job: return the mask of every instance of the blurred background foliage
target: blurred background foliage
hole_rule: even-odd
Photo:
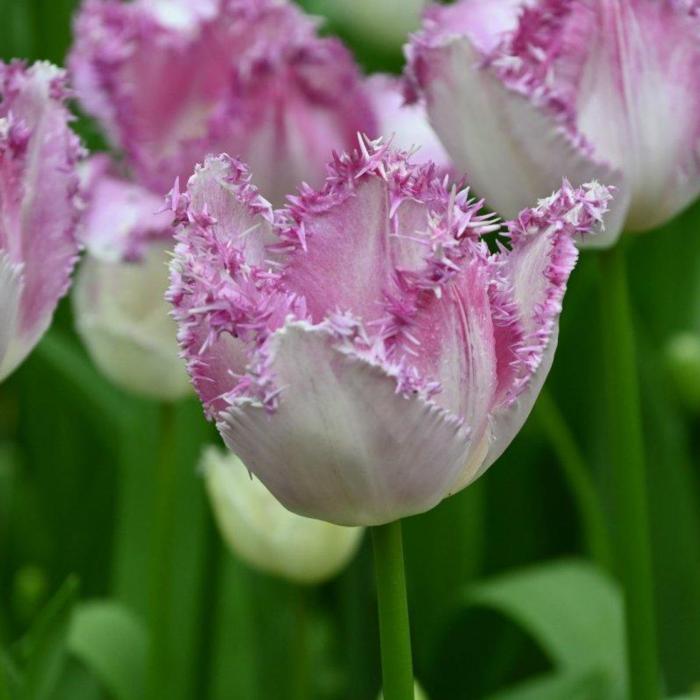
[[[158,679],[158,698],[282,700],[305,698],[363,700],[376,697],[380,683],[371,557],[366,543],[343,575],[319,588],[304,590],[250,570],[225,550],[216,531],[195,466],[202,446],[217,439],[194,399],[180,403],[169,418],[161,407],[123,394],[96,372],[74,334],[69,303],[63,301],[52,329],[28,360],[0,389],[0,645],[0,699],[22,697],[51,700],[136,699],[144,696],[148,622],[157,598],[170,631],[165,670]],[[500,700],[600,700],[625,697],[621,602],[609,558],[582,524],[586,502],[605,511],[610,488],[602,445],[606,430],[601,407],[597,259],[586,252],[572,279],[563,314],[558,355],[543,399],[505,457],[476,484],[429,513],[406,521],[405,532],[417,676],[432,700],[466,698]],[[700,685],[700,514],[698,414],[685,407],[664,360],[664,346],[677,332],[700,332],[700,204],[662,230],[628,241],[647,438],[660,649],[668,694],[690,693]],[[76,0],[1,0],[0,5],[0,49],[3,58],[47,59],[61,64],[70,40],[70,22]],[[168,590],[153,590],[153,507],[157,494],[158,435],[166,420],[173,420],[176,439],[168,498],[175,499],[177,516],[165,532],[175,551]],[[329,25],[352,45],[365,70],[401,70],[401,47],[379,46],[341,26]],[[81,118],[77,128],[91,149],[103,147],[94,126]]]

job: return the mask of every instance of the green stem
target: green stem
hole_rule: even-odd
[[[175,495],[174,467],[176,446],[175,441],[176,433],[175,428],[176,410],[174,404],[164,402],[161,407],[159,447],[157,463],[154,526],[153,575],[151,581],[150,601],[151,619],[151,662],[149,682],[150,697],[154,700],[162,697],[161,683],[168,673],[171,663],[171,631],[170,619],[173,542]]]
[[[608,410],[606,431],[609,449],[613,506],[613,531],[617,568],[622,581],[626,606],[629,694],[636,700],[659,700],[660,682],[657,655],[645,460],[634,336],[629,304],[626,266],[624,250],[619,245],[600,254],[602,275],[601,296],[602,337]]]
[[[588,553],[600,566],[609,571],[612,567],[612,557],[610,540],[604,512],[593,480],[574,436],[550,392],[545,387],[538,398],[535,408],[535,414],[557,459],[574,499],[586,546]]]
[[[397,521],[385,525],[373,527],[372,531],[379,616],[384,700],[414,700],[414,685],[409,622],[404,565],[401,522]]]
[[[291,597],[295,606],[294,614],[293,643],[294,648],[292,652],[293,663],[292,668],[292,691],[291,696],[293,700],[307,700],[311,697],[310,688],[310,679],[308,636],[308,602],[307,597],[309,593],[304,586],[296,584],[290,584],[291,590]]]

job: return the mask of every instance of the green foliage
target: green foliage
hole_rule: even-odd
[[[109,601],[91,601],[80,604],[74,611],[67,642],[69,651],[89,668],[99,678],[115,700],[138,700],[143,697],[145,686],[145,665],[148,649],[148,636],[143,623],[121,604]]]

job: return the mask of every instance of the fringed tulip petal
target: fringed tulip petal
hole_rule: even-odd
[[[562,296],[576,256],[573,237],[599,228],[611,194],[598,184],[575,189],[567,184],[535,209],[523,211],[511,225],[512,251],[491,255],[482,235],[500,231],[502,225],[463,189],[452,186],[433,164],[413,164],[407,153],[393,151],[381,142],[362,138],[355,152],[335,156],[321,191],[303,187],[286,208],[272,213],[251,185],[242,164],[225,157],[210,160],[190,181],[187,194],[179,195],[177,246],[169,295],[180,327],[180,340],[195,386],[226,442],[284,505],[297,513],[342,524],[374,525],[425,510],[478,476],[490,454],[509,443],[529,409],[549,367]],[[259,240],[265,240],[266,257],[259,255]],[[215,174],[203,188],[203,173]]]
[[[2,310],[3,317],[14,318],[14,329],[0,365],[0,378],[7,376],[25,357],[47,329],[58,301],[66,292],[78,251],[76,228],[79,211],[76,163],[81,154],[79,142],[68,126],[70,116],[64,105],[66,94],[64,72],[47,63],[37,63],[28,68],[20,63],[0,66],[0,186],[2,190],[2,226],[0,230],[0,254],[4,259],[4,284],[15,290],[5,299],[0,297],[0,304],[18,305],[15,311]]]
[[[334,335],[330,331],[299,322],[287,325],[272,338],[269,350],[269,370],[283,391],[274,415],[247,399],[236,400],[221,416],[218,426],[226,443],[287,508],[303,515],[342,524],[374,525],[433,508],[442,498],[467,458],[470,442],[466,430],[455,417],[418,397],[409,398],[397,392],[397,380],[381,367],[334,348]]]
[[[515,13],[506,11],[501,20],[490,9],[514,4],[462,0],[451,7],[430,9],[421,32],[415,36],[408,50],[410,84],[426,99],[431,121],[457,165],[469,171],[475,188],[501,213],[511,217],[534,196],[544,196],[565,176],[577,185],[594,178],[618,188],[604,235],[590,240],[594,246],[613,244],[623,229],[643,230],[658,226],[682,209],[700,193],[700,17],[690,3],[673,0],[522,0]]]
[[[124,150],[142,182],[155,191],[167,191],[176,175],[185,178],[206,153],[226,151],[249,162],[256,181],[268,198],[281,204],[284,195],[304,180],[317,184],[323,179],[323,166],[333,149],[348,148],[358,131],[375,131],[372,111],[352,57],[337,39],[317,37],[315,23],[292,4],[271,0],[221,0],[203,3],[106,0],[86,0],[75,24],[76,41],[69,60],[79,97],[86,110],[103,122],[114,144]]]

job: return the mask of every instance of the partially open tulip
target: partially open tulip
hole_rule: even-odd
[[[227,151],[242,157],[250,166],[256,182],[268,198],[278,202],[301,181],[320,184],[330,151],[349,147],[359,130],[373,132],[375,121],[356,66],[350,54],[337,39],[317,37],[316,23],[293,4],[276,0],[153,1],[85,0],[75,24],[76,40],[69,59],[77,93],[85,109],[104,125],[113,144],[123,150],[140,183],[161,194],[169,190],[177,174],[186,179],[206,154]]]
[[[457,165],[468,172],[474,187],[501,215],[512,216],[535,197],[546,195],[565,175],[576,185],[594,178],[617,187],[605,234],[589,241],[596,246],[612,245],[623,229],[640,232],[663,223],[690,203],[700,192],[700,17],[693,3],[674,0],[463,0],[451,6],[434,6],[427,11],[423,31],[414,37],[408,49],[412,82],[426,100],[432,123]]]
[[[534,208],[522,212],[508,227],[513,249],[492,256],[480,236],[502,228],[494,216],[480,212],[483,205],[436,176],[433,164],[413,165],[404,153],[394,152],[381,143],[362,140],[354,153],[334,157],[326,184],[320,191],[303,188],[286,209],[274,212],[252,185],[245,165],[226,156],[208,159],[190,180],[187,193],[172,197],[180,224],[169,295],[180,328],[179,337],[194,384],[228,446],[286,507],[300,514],[346,525],[374,525],[424,511],[477,478],[504,450],[524,422],[551,364],[565,284],[577,258],[574,236],[598,226],[610,195],[607,189],[594,183],[575,190],[567,185]]]
[[[76,326],[92,358],[105,375],[127,391],[162,400],[175,400],[190,392],[189,382],[177,345],[175,324],[169,314],[169,306],[163,297],[168,283],[169,252],[172,248],[171,214],[163,211],[163,199],[132,183],[126,182],[105,171],[105,160],[98,158],[92,160],[85,188],[88,202],[82,233],[87,251],[78,273],[73,295]]]
[[[17,62],[9,65],[0,64],[0,181],[1,185],[0,214],[2,221],[0,228],[0,380],[12,372],[33,348],[49,326],[57,303],[69,286],[71,272],[78,254],[76,227],[79,214],[78,181],[76,165],[82,151],[77,138],[68,126],[71,117],[64,105],[66,93],[64,72],[45,62],[36,63],[29,67]]]
[[[204,452],[201,465],[220,532],[231,549],[250,565],[260,570],[300,583],[310,584],[325,581],[338,573],[347,564],[358,548],[363,532],[362,528],[344,527],[296,515],[281,505],[259,480],[250,474],[243,463],[233,454],[212,446]]]

